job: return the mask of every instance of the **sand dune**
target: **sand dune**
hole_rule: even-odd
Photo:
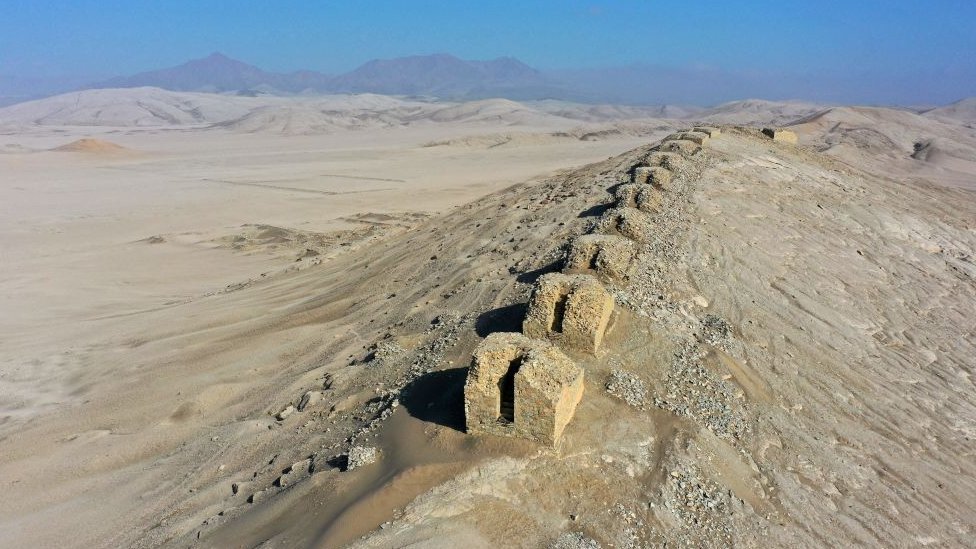
[[[785,125],[805,116],[815,113],[823,109],[820,105],[803,102],[778,102],[752,99],[727,103],[713,108],[694,113],[691,118],[704,122],[722,124],[769,125],[776,126]]]
[[[582,124],[667,124],[667,120],[690,119],[721,123],[782,124],[813,112],[814,107],[806,104],[751,101],[732,103],[708,110],[670,106],[636,107],[609,105],[587,105],[555,101],[518,102],[504,99],[492,99],[459,103],[427,102],[369,94],[310,97],[243,97],[231,95],[171,92],[153,88],[84,91],[12,106],[0,110],[0,127],[50,127],[68,125],[133,128],[146,127],[168,128],[207,127],[246,133],[273,133],[285,135],[305,135],[328,134],[343,130],[407,126],[418,124],[460,124],[569,129]]]
[[[111,126],[130,127],[188,125],[207,125],[243,116],[258,101],[253,98],[234,97],[211,94],[170,92],[154,88],[137,88],[133,89],[113,89],[81,91],[19,104],[0,109],[0,125],[27,124],[46,126]]]
[[[838,107],[827,109],[797,121],[791,126],[803,139],[818,149],[861,166],[869,166],[877,170],[886,170],[885,164],[894,162],[904,173],[910,173],[961,186],[976,187],[976,180],[972,179],[973,161],[976,156],[976,136],[962,126],[943,122],[908,110],[870,107]]]
[[[121,153],[132,152],[127,148],[108,141],[92,138],[84,138],[52,149],[53,151],[66,152],[77,152],[95,154],[123,154]]]

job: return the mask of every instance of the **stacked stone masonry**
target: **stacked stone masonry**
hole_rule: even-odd
[[[792,144],[797,144],[798,141],[797,136],[793,131],[781,129],[769,128],[763,128],[762,133],[774,140]]]
[[[604,213],[597,225],[596,232],[604,234],[613,234],[625,237],[640,243],[645,243],[650,241],[653,229],[653,224],[648,214],[636,208],[624,207],[622,208],[614,208]]]
[[[654,212],[658,210],[661,204],[661,192],[653,186],[642,184],[622,184],[617,187],[614,194],[616,199],[615,206],[619,208],[626,207],[636,208],[645,212]]]
[[[571,245],[564,268],[564,274],[577,274],[591,272],[602,278],[614,280],[627,280],[634,260],[637,253],[636,245],[633,241],[623,237],[613,235],[589,234],[576,238]]]
[[[695,126],[692,131],[707,134],[711,138],[715,138],[721,135],[721,130],[717,128],[713,127],[703,126]]]
[[[670,184],[672,177],[672,172],[668,169],[661,166],[638,166],[634,168],[632,180],[633,183],[648,184],[654,185],[660,188],[665,188]]]
[[[659,151],[653,151],[647,157],[647,165],[653,167],[657,166],[665,168],[673,172],[679,169],[683,163],[683,158],[678,154],[673,152]]]
[[[683,156],[691,156],[698,153],[701,149],[700,145],[692,141],[681,139],[663,141],[659,146],[658,150],[666,152],[673,152],[681,154]]]
[[[527,313],[523,323],[523,333],[528,337],[551,340],[565,347],[595,353],[599,348],[612,315],[614,299],[598,280],[590,275],[570,275],[558,273],[548,273],[538,279],[530,300]]]
[[[475,351],[464,389],[466,432],[477,434],[489,434],[527,438],[549,445],[557,444],[566,426],[572,418],[583,393],[583,370],[549,342],[531,339],[519,333],[494,333],[485,338]]]
[[[687,132],[681,132],[670,135],[664,138],[664,141],[685,140],[693,142],[701,146],[705,146],[711,137],[703,132],[689,131]]]
[[[494,333],[485,338],[474,352],[464,389],[466,430],[470,433],[521,437],[556,446],[583,396],[584,371],[557,348],[556,343],[567,348],[594,353],[599,350],[613,313],[614,299],[596,277],[616,281],[628,281],[638,250],[638,243],[649,242],[653,229],[652,219],[646,212],[657,211],[661,203],[661,190],[667,188],[686,157],[697,154],[708,140],[722,134],[718,128],[699,126],[688,132],[679,132],[664,139],[632,173],[631,183],[620,184],[615,190],[616,206],[602,216],[592,234],[579,236],[571,244],[562,273],[545,274],[537,280],[523,323],[523,333]],[[796,142],[795,133],[767,129],[763,132],[775,140]]]

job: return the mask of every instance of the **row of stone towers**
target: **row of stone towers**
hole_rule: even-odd
[[[561,273],[551,273],[541,276],[534,287],[520,333],[508,332],[491,334],[475,349],[464,389],[465,420],[467,432],[529,438],[548,445],[556,445],[583,395],[584,370],[559,349],[564,348],[595,354],[600,347],[613,312],[614,300],[601,281],[626,282],[640,245],[647,242],[652,227],[648,213],[657,210],[662,202],[661,193],[667,189],[684,159],[696,154],[713,138],[721,134],[717,128],[696,127],[692,130],[668,135],[632,172],[630,182],[616,187],[615,206],[603,215],[592,233],[580,236],[572,242]]]

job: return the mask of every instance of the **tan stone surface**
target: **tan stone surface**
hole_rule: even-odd
[[[692,131],[707,134],[710,138],[715,138],[721,135],[721,131],[719,128],[707,126],[695,126]]]
[[[571,244],[564,269],[564,273],[571,274],[593,272],[602,277],[610,279],[626,280],[629,276],[629,272],[637,252],[635,243],[631,240],[620,236],[597,234],[588,234],[576,238]]]
[[[678,169],[682,165],[684,161],[682,156],[674,152],[662,151],[652,151],[647,157],[646,161],[649,166],[659,166],[674,171]]]
[[[707,144],[710,138],[708,133],[693,131],[686,131],[672,134],[664,138],[664,141],[669,141],[684,140],[691,141],[699,145],[703,146]]]
[[[624,207],[618,207],[607,211],[601,218],[595,231],[604,234],[616,234],[642,243],[650,241],[650,236],[653,230],[653,224],[647,213],[636,208]]]
[[[798,141],[796,133],[792,131],[783,129],[771,128],[763,128],[762,133],[774,140],[792,144],[797,144]]]
[[[583,370],[549,342],[531,339],[519,333],[496,333],[488,336],[475,350],[464,389],[466,430],[473,434],[488,434],[528,438],[544,444],[555,445],[572,417],[583,393]],[[512,407],[513,421],[502,417],[502,381],[516,362],[517,368],[511,381],[514,385]]]
[[[661,166],[639,166],[634,169],[632,180],[633,183],[643,183],[652,184],[662,188],[666,187],[670,184],[673,174],[671,170]]]
[[[598,350],[613,309],[613,298],[595,277],[588,275],[569,275],[557,273],[549,273],[539,278],[534,289],[523,325],[523,331],[528,337],[552,339],[567,347],[592,352]]]
[[[661,191],[653,186],[644,184],[624,184],[617,187],[615,191],[616,205],[617,208],[627,207],[636,208],[646,212],[655,212],[660,206],[662,197]]]
[[[696,154],[701,150],[701,146],[695,142],[683,139],[678,139],[676,140],[668,140],[661,143],[658,147],[659,151],[680,153],[683,156],[690,156]]]

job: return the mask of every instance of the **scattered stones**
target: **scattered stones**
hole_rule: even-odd
[[[538,279],[530,300],[527,314],[523,323],[523,331],[527,337],[553,340],[572,348],[593,352],[598,350],[613,310],[614,303],[613,298],[595,277],[588,275],[568,275],[557,273],[548,273]]]
[[[574,414],[583,392],[583,370],[550,343],[531,339],[522,334],[501,332],[489,335],[476,349],[464,388],[466,430],[470,433],[481,433],[528,438],[546,444],[555,445]]]
[[[733,382],[718,378],[703,362],[704,351],[696,341],[688,340],[675,352],[664,386],[663,396],[654,398],[654,405],[678,415],[693,419],[719,437],[737,439],[751,429],[744,409],[736,404],[740,391],[739,387]]]
[[[643,380],[633,373],[618,369],[613,369],[606,387],[608,393],[625,401],[628,405],[639,408],[643,407],[646,401],[647,393],[647,389]]]
[[[395,340],[385,340],[376,343],[370,347],[364,360],[364,362],[368,363],[372,366],[380,365],[396,361],[401,356],[406,352]]]
[[[795,145],[798,141],[797,136],[793,131],[783,129],[771,128],[763,128],[762,133],[774,141],[778,141]]]
[[[728,547],[733,541],[731,526],[732,497],[731,492],[706,479],[695,465],[684,463],[675,463],[669,473],[662,491],[662,505],[680,521],[681,526],[692,543],[696,540],[712,540]]]
[[[718,346],[722,346],[725,342],[732,334],[732,330],[730,326],[724,319],[712,314],[706,314],[702,319],[702,334],[704,342],[710,345]]]
[[[600,544],[594,540],[583,535],[577,532],[567,532],[560,535],[549,547],[551,549],[600,549]]]
[[[346,470],[349,471],[374,463],[378,458],[378,452],[377,448],[368,446],[352,446],[348,452],[347,457]]]

